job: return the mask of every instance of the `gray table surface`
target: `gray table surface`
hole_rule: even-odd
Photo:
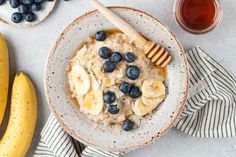
[[[0,23],[0,32],[2,32],[6,38],[9,46],[11,69],[11,81],[13,78],[16,71],[22,70],[28,73],[34,82],[37,88],[38,100],[38,117],[37,130],[30,150],[27,156],[31,156],[39,139],[40,132],[50,113],[46,100],[44,92],[43,81],[44,67],[49,50],[53,42],[63,30],[72,20],[86,12],[94,9],[83,0],[71,0],[67,2],[59,0],[52,14],[42,23],[32,28],[14,28]],[[128,6],[143,10],[162,20],[165,23],[174,31],[186,50],[196,45],[200,45],[204,49],[214,58],[223,65],[236,76],[236,50],[234,47],[236,44],[236,0],[226,0],[222,1],[224,10],[224,15],[221,24],[213,31],[205,35],[201,35],[197,36],[186,33],[174,22],[172,9],[175,0],[101,0],[107,5],[111,5]],[[136,151],[126,154],[125,157],[152,157],[156,156],[165,157],[186,157],[190,156],[195,157],[201,156],[212,157],[231,157],[236,156],[236,141],[234,138],[222,139],[204,139],[194,138],[184,134],[173,128],[171,131],[158,142]]]

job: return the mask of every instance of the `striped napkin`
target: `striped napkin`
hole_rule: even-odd
[[[236,81],[234,77],[199,47],[196,47],[186,53],[189,64],[190,81],[188,98],[184,109],[175,126],[179,130],[194,137],[209,138],[231,137],[235,136],[236,132]],[[35,151],[34,157],[107,157],[117,157],[122,154],[104,151],[103,151],[86,146],[70,137],[61,127],[53,115],[51,115],[46,124],[41,134],[41,139]]]

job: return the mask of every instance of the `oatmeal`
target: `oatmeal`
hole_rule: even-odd
[[[162,102],[165,97],[165,87],[163,83],[165,78],[162,68],[159,68],[149,61],[144,54],[142,45],[139,45],[130,41],[128,37],[124,34],[119,32],[107,33],[99,30],[94,37],[90,37],[77,52],[75,56],[70,60],[69,65],[70,70],[68,74],[70,96],[78,102],[81,112],[85,113],[87,117],[96,122],[108,125],[115,124],[122,125],[124,130],[128,131],[133,128],[134,124],[138,124],[139,119],[150,113]]]

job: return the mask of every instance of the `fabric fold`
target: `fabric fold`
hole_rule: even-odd
[[[236,132],[235,128],[236,116],[235,112],[236,106],[236,83],[234,77],[218,63],[208,55],[199,47],[195,47],[187,53],[187,57],[189,64],[190,68],[190,79],[189,94],[186,105],[182,114],[179,120],[176,124],[176,128],[185,133],[195,137],[207,138],[234,137]]]

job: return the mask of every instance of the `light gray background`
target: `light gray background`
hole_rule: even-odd
[[[40,130],[45,123],[50,113],[45,97],[43,83],[44,67],[49,50],[53,42],[63,30],[72,20],[86,12],[94,9],[84,0],[71,0],[68,2],[64,2],[63,0],[59,0],[53,12],[45,21],[38,25],[31,28],[14,28],[1,23],[0,24],[0,32],[2,32],[6,38],[9,46],[11,67],[11,81],[16,71],[22,70],[28,73],[34,82],[37,88],[38,100],[38,112],[39,110],[37,129],[33,143],[28,156],[32,156],[32,153],[39,139]],[[223,19],[220,25],[213,31],[205,35],[196,36],[184,32],[174,21],[172,9],[174,4],[174,0],[102,0],[103,3],[107,5],[117,5],[133,7],[147,12],[158,18],[168,25],[176,34],[182,43],[184,48],[187,50],[195,45],[199,45],[236,76],[236,8],[236,0],[222,0],[224,11]],[[165,157],[198,157],[202,156],[207,157],[231,157],[236,156],[236,142],[235,138],[223,139],[200,139],[191,137],[180,132],[174,129],[173,129],[157,143],[146,147],[145,148],[134,152],[129,153],[124,157],[152,157],[156,156]]]

